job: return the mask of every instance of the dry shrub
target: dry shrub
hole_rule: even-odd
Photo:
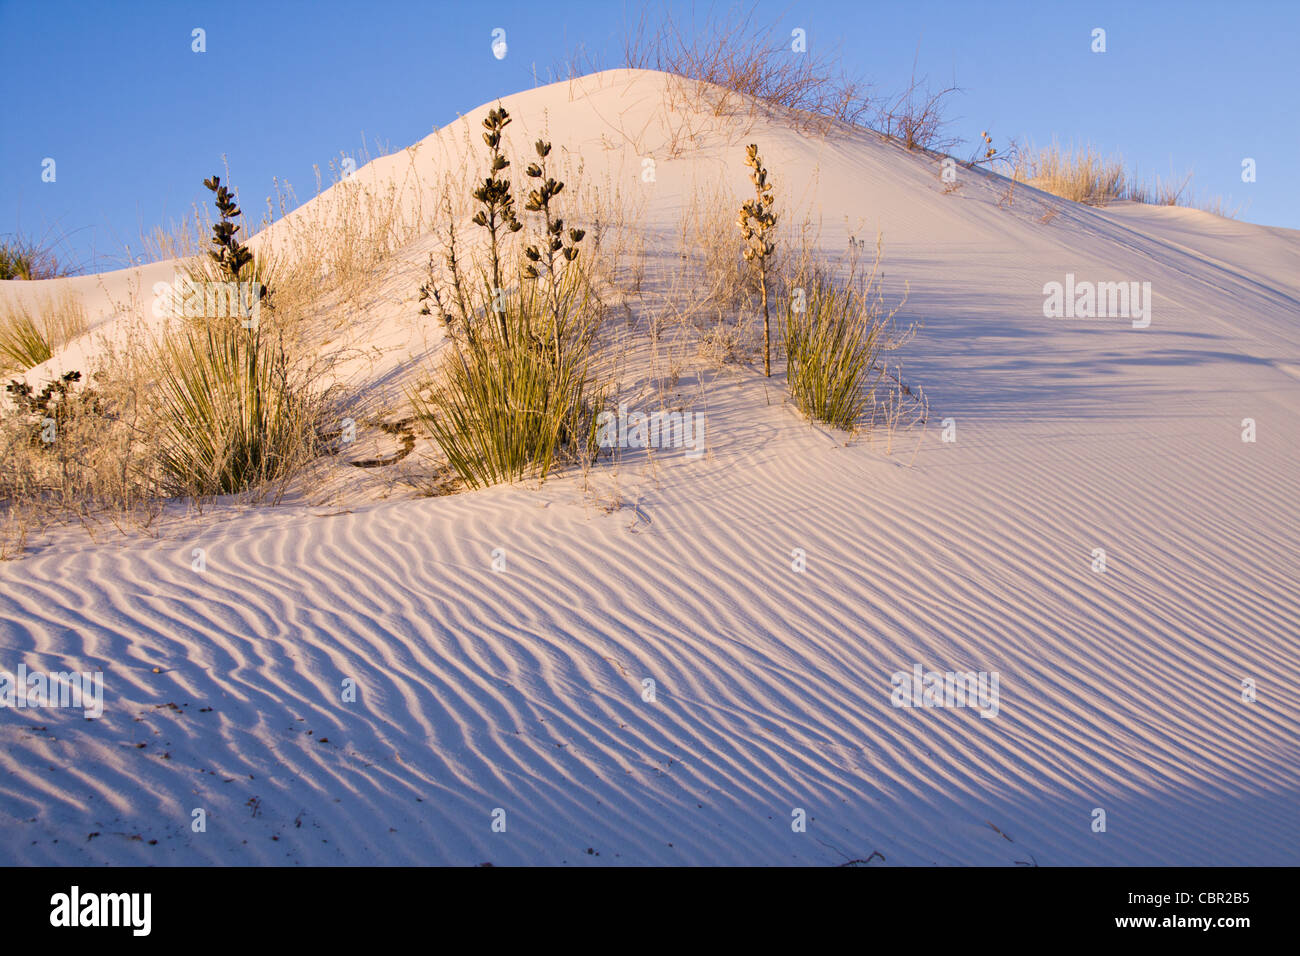
[[[104,520],[120,529],[128,525],[149,529],[162,512],[162,502],[155,429],[149,424],[149,392],[153,376],[147,367],[147,340],[138,332],[101,354],[94,371],[74,371],[38,391],[21,383],[9,389],[0,405],[0,557],[9,558],[21,553],[30,537],[59,524],[78,524],[93,532]]]
[[[659,26],[651,31],[648,10],[624,38],[624,55],[626,67],[663,71],[693,81],[692,95],[719,116],[750,109],[755,102],[790,112],[801,126],[823,126],[829,121],[857,124],[871,111],[870,87],[844,70],[838,54],[821,54],[818,49],[795,54],[791,48],[791,35],[782,33],[775,24],[763,25],[756,20],[757,3],[745,11],[733,10],[730,17],[721,17],[711,11],[700,21],[680,22],[666,10]]]
[[[603,299],[613,298],[617,290],[626,289],[639,294],[645,277],[645,234],[639,227],[649,198],[648,191],[634,186],[630,190],[607,170],[602,182],[592,181],[580,160],[573,168],[564,170],[565,181],[572,182],[574,218],[586,225],[590,252],[583,266],[584,274]]]
[[[916,64],[920,54],[917,50],[908,87],[894,99],[881,106],[877,114],[876,124],[880,132],[899,141],[909,150],[939,151],[948,149],[959,141],[955,138],[947,136],[945,132],[949,122],[945,113],[946,99],[960,90],[955,85],[934,90],[923,76],[919,81],[916,75]]]

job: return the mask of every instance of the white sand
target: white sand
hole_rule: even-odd
[[[902,318],[926,323],[903,354],[907,379],[925,386],[934,410],[929,430],[898,435],[893,449],[806,425],[784,399],[783,382],[748,370],[706,382],[709,454],[598,467],[594,496],[578,476],[449,497],[258,509],[221,507],[154,540],[90,542],[78,534],[0,568],[0,670],[104,670],[105,716],[93,722],[70,710],[0,710],[0,845],[3,863],[833,864],[879,852],[889,864],[1294,864],[1300,861],[1300,604],[1296,451],[1300,436],[1300,233],[1160,207],[1083,208],[1021,187],[1010,209],[996,205],[1005,183],[962,170],[960,192],[944,196],[936,166],[864,132],[811,138],[771,119],[736,127],[708,117],[665,114],[662,74],[621,71],[508,97],[512,144],[530,144],[545,117],[551,139],[582,155],[586,175],[643,190],[649,252],[671,266],[673,234],[690,191],[719,180],[744,195],[743,144],[758,141],[781,195],[821,210],[826,250],[884,231],[888,291],[911,290]],[[1042,286],[1066,277],[1152,283],[1152,325],[1135,330],[1127,319],[1045,319]],[[999,712],[891,707],[891,674],[914,666],[1000,674]],[[405,279],[388,304],[356,321],[393,347],[364,371],[379,386],[423,347]],[[465,139],[455,126],[355,174],[370,183],[419,163],[434,171]],[[709,131],[707,141],[669,159],[666,140],[683,121]],[[121,320],[103,300],[88,303],[102,330]],[[657,183],[640,185],[641,157],[657,156]],[[941,443],[939,421],[955,418],[958,441]],[[1240,441],[1244,417],[1256,419],[1258,442]],[[792,832],[792,809],[807,810],[807,833]],[[359,687],[356,703],[339,702],[345,677]],[[193,809],[206,810],[207,832],[191,832]],[[1093,808],[1106,810],[1107,832],[1092,832]],[[492,549],[506,549],[507,570],[492,572]],[[807,571],[790,570],[794,548],[806,550]],[[190,569],[194,547],[206,549],[206,571]],[[505,809],[506,832],[492,832],[493,809]],[[655,680],[656,702],[642,701],[642,679]],[[1091,570],[1097,547],[1106,549],[1107,572]],[[1258,700],[1242,701],[1244,678],[1255,680]],[[64,280],[92,295],[97,279]],[[626,506],[606,511],[615,484]]]

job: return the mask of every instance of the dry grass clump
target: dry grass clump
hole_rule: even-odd
[[[664,336],[694,338],[697,355],[720,365],[756,363],[764,351],[764,338],[757,327],[763,316],[763,286],[776,321],[776,334],[768,327],[767,341],[785,354],[787,380],[793,403],[808,417],[856,432],[883,425],[891,437],[898,426],[910,427],[925,415],[917,396],[901,379],[901,371],[887,367],[885,358],[915,335],[916,326],[899,331],[894,320],[899,307],[886,309],[879,280],[880,245],[869,273],[859,274],[857,243],[845,264],[830,268],[819,245],[820,225],[807,218],[777,232],[775,191],[755,145],[744,153],[756,191],[739,218],[748,228],[737,242],[735,201],[729,190],[696,191],[681,220],[681,246],[664,264],[651,291],[641,299],[655,356]],[[674,385],[679,364],[671,362],[666,381]],[[764,361],[764,373],[771,373],[771,361]],[[758,215],[768,224],[759,230]]]
[[[55,298],[47,299],[35,313],[20,303],[14,303],[0,310],[0,372],[26,371],[50,359],[55,352],[87,330],[87,318],[79,298],[69,293],[65,293]]]
[[[736,241],[737,206],[733,192],[713,182],[693,190],[677,224],[676,247],[670,256],[655,260],[649,288],[643,290],[638,282],[633,288],[650,323],[649,331],[655,344],[666,336],[682,339],[684,345],[715,366],[746,362],[760,345],[754,329],[754,313],[760,299],[759,272],[743,256],[743,246]]]
[[[1105,157],[1092,145],[1064,148],[1054,142],[1051,146],[1035,151],[1031,149],[1019,152],[1011,172],[1012,179],[1064,198],[1095,206],[1103,206],[1116,201],[1132,201],[1146,204],[1198,208],[1221,216],[1235,217],[1237,211],[1227,207],[1221,196],[1205,201],[1197,201],[1190,192],[1191,172],[1167,180],[1157,176],[1153,181],[1141,181],[1127,172],[1123,158],[1117,155]]]
[[[744,247],[736,242],[736,224],[735,201],[731,192],[719,189],[711,193],[696,193],[681,219],[680,248],[682,288],[673,290],[682,296],[682,307],[711,325],[735,320],[759,296],[758,273],[744,256]]]
[[[1157,176],[1153,182],[1140,182],[1133,180],[1129,182],[1124,198],[1146,204],[1170,206],[1193,206],[1188,190],[1193,176],[1189,171],[1180,179],[1163,179]]]
[[[1073,201],[1099,206],[1124,198],[1126,191],[1126,175],[1123,161],[1118,157],[1104,157],[1092,146],[1063,148],[1057,142],[1039,151],[1022,153],[1014,178],[1033,187]]]
[[[293,282],[303,286],[303,297],[316,302],[332,297],[357,310],[368,306],[376,275],[393,254],[420,237],[424,230],[418,199],[422,192],[414,167],[414,154],[408,150],[410,169],[405,177],[397,176],[374,185],[336,162],[328,163],[333,184],[328,203],[312,202],[286,217],[283,212],[293,195],[291,186],[277,187],[277,200],[283,218],[274,245],[259,246],[259,252],[280,262],[291,262],[302,266],[298,275],[280,276],[281,285]],[[318,169],[316,189],[320,196],[323,186]],[[370,157],[363,151],[360,166]]]
[[[1223,196],[1217,195],[1212,197],[1200,199],[1194,202],[1194,207],[1221,217],[1234,219],[1238,218],[1242,211],[1242,206],[1229,206]]]

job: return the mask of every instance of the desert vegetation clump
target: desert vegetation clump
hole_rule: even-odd
[[[1073,201],[1099,206],[1124,198],[1126,189],[1126,175],[1122,160],[1117,157],[1104,157],[1092,146],[1064,149],[1058,143],[1047,148],[1025,156],[1015,172],[1015,179],[1035,188]]]
[[[320,401],[289,360],[285,335],[273,319],[272,290],[262,281],[269,271],[258,266],[252,252],[237,239],[239,209],[230,191],[214,176],[203,183],[214,193],[220,219],[214,226],[209,263],[190,272],[192,279],[202,287],[210,283],[224,284],[229,295],[211,301],[233,302],[237,307],[184,323],[160,344],[155,357],[157,375],[155,397],[162,476],[170,493],[196,496],[236,493],[286,476],[319,452]]]
[[[39,308],[32,309],[17,301],[0,311],[0,372],[26,371],[49,360],[57,350],[87,330],[87,318],[79,299],[69,294],[44,300]]]
[[[916,58],[908,87],[893,99],[883,102],[876,111],[876,126],[881,133],[899,142],[909,151],[939,151],[948,149],[959,141],[946,133],[950,121],[946,113],[947,98],[961,91],[954,85],[934,90],[925,78],[916,78]]]
[[[664,71],[680,79],[672,89],[670,109],[705,108],[716,116],[748,115],[759,109],[779,110],[794,125],[827,133],[837,123],[872,129],[910,151],[944,154],[960,141],[949,133],[951,98],[962,91],[956,84],[933,86],[924,75],[918,79],[915,58],[909,84],[896,95],[877,95],[866,81],[844,70],[837,55],[807,48],[807,39],[789,35],[775,23],[761,23],[756,4],[745,11],[729,10],[725,17],[711,12],[701,21],[681,22],[667,10],[652,28],[648,14],[624,35],[624,62],[627,67]],[[997,160],[1006,164],[1012,183],[1001,205],[1011,204],[1018,181],[1074,201],[1100,206],[1118,200],[1197,207],[1220,215],[1235,216],[1221,197],[1199,202],[1188,193],[1191,176],[1148,182],[1128,177],[1121,159],[1103,156],[1091,146],[1068,150],[1055,146],[1021,156],[1012,151],[988,153],[993,143],[982,136],[978,154],[964,164],[968,167]],[[698,142],[698,131],[690,131],[685,122],[674,136],[674,144],[683,137]],[[945,192],[955,192],[958,187],[951,183]]]
[[[148,528],[160,512],[157,461],[152,444],[152,429],[145,424],[147,375],[140,370],[138,351],[112,357],[90,382],[78,371],[68,371],[39,389],[18,378],[9,382],[0,405],[0,559],[22,553],[31,534],[57,525],[78,524],[93,532],[102,517],[119,526],[126,520]]]
[[[72,274],[72,270],[61,263],[52,248],[20,234],[14,234],[0,238],[0,280],[40,280],[58,278]]]
[[[1054,141],[1049,147],[1022,151],[1012,164],[1011,176],[1013,180],[1069,200],[1100,207],[1118,201],[1132,201],[1150,205],[1183,206],[1198,209],[1233,218],[1237,211],[1227,207],[1222,197],[1199,201],[1190,192],[1192,173],[1166,179],[1142,180],[1129,172],[1122,157],[1117,154],[1105,156],[1093,145],[1063,147]]]
[[[875,421],[865,413],[876,406],[875,389],[885,372],[884,354],[901,346],[911,334],[896,335],[894,319],[901,305],[886,310],[877,277],[881,254],[879,242],[871,271],[859,279],[852,270],[846,282],[838,283],[819,270],[800,276],[786,303],[783,326],[788,388],[794,405],[807,417],[851,432]]]
[[[933,151],[946,149],[958,141],[947,135],[949,98],[960,90],[955,85],[934,89],[925,77],[918,78],[914,67],[908,87],[894,97],[879,95],[862,77],[847,70],[836,50],[819,45],[811,47],[803,30],[786,31],[776,23],[762,23],[756,3],[747,10],[730,10],[726,16],[711,12],[701,20],[681,21],[666,10],[652,29],[647,14],[624,35],[624,62],[627,67],[663,71],[681,79],[672,92],[672,106],[704,107],[717,116],[751,115],[758,109],[775,110],[798,128],[825,133],[840,124],[873,129],[913,150]]]
[[[807,49],[807,40],[758,21],[756,5],[743,14],[723,18],[711,12],[701,21],[681,22],[666,10],[652,29],[648,13],[624,36],[624,62],[628,68],[657,70],[677,75],[689,84],[676,91],[680,95],[706,104],[718,116],[751,110],[756,103],[780,110],[798,126],[817,128],[832,122],[860,124],[874,107],[869,85],[845,69],[837,53],[819,48]]]
[[[900,306],[886,310],[878,278],[882,247],[878,237],[875,260],[869,273],[859,278],[855,254],[844,279],[837,279],[805,249],[784,281],[785,300],[781,318],[781,331],[785,349],[787,386],[794,405],[808,417],[853,432],[874,419],[875,387],[884,373],[883,354],[901,346],[915,329],[898,337],[893,321]],[[773,232],[777,219],[774,212],[774,189],[755,143],[747,147],[745,162],[755,188],[755,198],[744,201],[739,219],[745,260],[756,264],[764,322],[764,374],[771,377],[768,287],[773,275],[776,247]]]
[[[533,183],[524,210],[541,216],[541,235],[522,249],[513,249],[507,240],[523,228],[514,211],[513,184],[500,174],[508,167],[501,134],[511,120],[505,108],[495,108],[483,121],[489,154],[489,174],[471,195],[480,206],[471,220],[487,231],[486,262],[465,261],[452,223],[448,224],[447,291],[430,256],[428,279],[420,289],[421,312],[439,317],[451,346],[442,367],[410,395],[415,417],[435,440],[459,479],[471,489],[533,476],[544,478],[558,463],[594,455],[594,416],[602,397],[595,381],[591,351],[600,312],[578,256],[584,230],[566,227],[553,202],[565,187],[546,170],[552,145],[540,139],[535,145],[536,159],[525,172]]]
[[[127,326],[100,342],[91,368],[66,372],[41,388],[14,378],[0,401],[0,557],[21,552],[31,534],[74,522],[92,531],[106,521],[123,531],[128,524],[148,530],[164,512],[168,498],[248,492],[255,497],[278,495],[322,449],[329,394],[316,388],[317,360],[304,357],[279,305],[303,307],[302,290],[293,298],[273,296],[269,265],[238,238],[240,211],[231,191],[214,176],[206,184],[216,198],[219,219],[211,232],[212,250],[180,264],[176,283],[153,306],[171,307],[164,327]],[[12,309],[0,329],[6,364],[22,371],[47,359],[87,326],[78,301],[67,296],[11,325]],[[135,287],[127,303],[114,303],[118,314],[143,315],[150,307]]]

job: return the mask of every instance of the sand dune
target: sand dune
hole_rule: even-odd
[[[1157,206],[1090,209],[1023,188],[1010,209],[998,206],[1005,182],[973,172],[956,195],[944,195],[933,165],[861,131],[810,137],[774,116],[730,124],[665,109],[665,75],[619,70],[507,98],[521,144],[541,128],[583,158],[585,176],[637,179],[641,156],[659,154],[657,181],[644,197],[646,236],[667,236],[701,182],[744,189],[743,144],[758,141],[777,181],[822,217],[821,243],[833,255],[859,227],[884,233],[887,292],[909,294],[901,317],[925,322],[903,359],[932,402],[930,428],[846,444],[844,434],[806,424],[761,373],[699,371],[707,408],[708,453],[696,459],[670,449],[546,482],[451,496],[245,510],[230,505],[177,524],[160,539],[91,542],[72,535],[0,570],[0,669],[103,670],[107,697],[99,721],[65,710],[0,710],[0,843],[6,863],[835,864],[880,853],[888,864],[1294,864],[1300,860],[1300,504],[1295,451],[1300,441],[1300,234]],[[1151,282],[1153,320],[1043,318],[1043,286],[1070,273],[1087,280]],[[998,673],[1001,699],[992,719],[975,709],[893,707],[891,674],[925,670]],[[464,138],[453,126],[356,174],[378,182],[420,162],[435,172]],[[681,121],[709,130],[693,148],[665,158],[664,145]],[[394,354],[370,373],[380,383],[416,348],[389,326]],[[650,250],[652,278],[673,268],[668,239]],[[1240,440],[1244,417],[1259,423],[1256,443]],[[940,441],[942,419],[955,419],[957,441]],[[207,832],[191,831],[193,809],[206,810]],[[1106,549],[1106,573],[1093,571],[1093,548]],[[1092,831],[1094,808],[1106,810],[1107,832]],[[791,830],[795,809],[807,811],[807,832]],[[1257,700],[1242,701],[1242,679],[1255,681]],[[345,678],[356,682],[356,702],[340,699]]]

